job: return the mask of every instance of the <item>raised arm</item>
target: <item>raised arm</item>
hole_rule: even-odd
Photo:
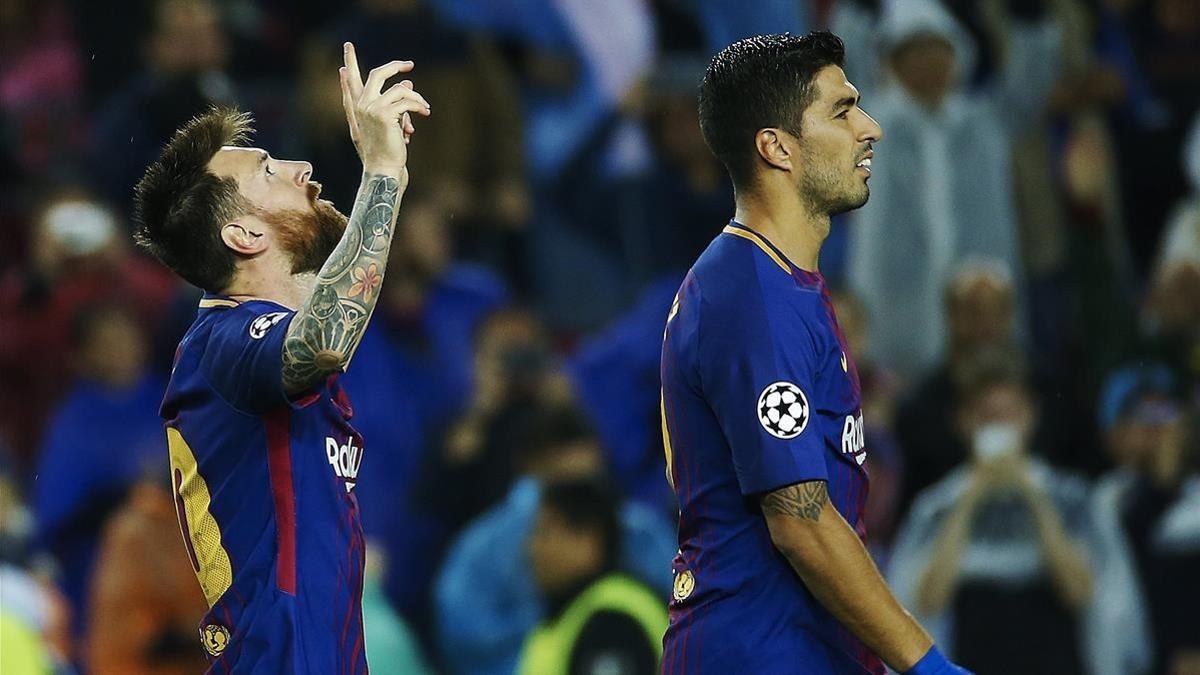
[[[773,542],[813,594],[839,621],[891,667],[901,672],[962,672],[947,664],[930,669],[915,670],[913,666],[932,664],[933,658],[927,657],[933,644],[932,638],[897,601],[881,576],[858,536],[829,502],[826,481],[810,481],[791,485],[769,492],[761,498],[761,505]]]
[[[363,164],[364,176],[344,235],[320,271],[313,292],[291,323],[284,342],[282,375],[285,390],[290,394],[301,393],[331,374],[345,369],[363,336],[379,296],[389,254],[398,207],[408,182],[406,145],[412,130],[409,113],[430,114],[429,105],[407,80],[382,91],[382,85],[392,76],[412,70],[412,62],[395,61],[372,70],[363,84],[352,44],[345,44],[345,66],[339,70],[344,105],[351,138]]]

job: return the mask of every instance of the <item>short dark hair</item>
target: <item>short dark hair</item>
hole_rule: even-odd
[[[842,66],[844,58],[844,46],[840,37],[825,31],[816,31],[802,37],[786,33],[754,36],[737,41],[724,49],[712,59],[705,73],[699,95],[699,121],[703,136],[711,151],[726,167],[735,186],[748,186],[753,176],[753,137],[762,128],[776,127],[799,136],[804,111],[817,95],[812,80],[822,68],[831,65]]]
[[[217,176],[208,169],[208,164],[223,145],[243,145],[253,131],[251,115],[226,108],[215,108],[189,121],[164,147],[159,158],[149,166],[135,189],[135,242],[182,278],[206,291],[218,293],[229,286],[235,270],[235,256],[223,243],[220,232],[225,224],[245,212],[246,206],[235,179]]]
[[[574,530],[593,530],[603,538],[602,547],[604,554],[602,570],[606,572],[615,570],[619,562],[621,550],[621,534],[619,516],[619,500],[614,490],[605,482],[593,479],[574,479],[554,482],[544,486],[541,497],[540,507],[559,515]]]

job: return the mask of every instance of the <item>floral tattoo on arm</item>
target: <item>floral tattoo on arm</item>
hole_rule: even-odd
[[[394,176],[366,174],[350,217],[345,234],[318,274],[317,283],[312,295],[293,320],[284,341],[282,374],[285,391],[295,393],[305,390],[329,375],[345,368],[364,334],[370,316],[378,300],[392,240],[397,210],[401,194],[399,182]]]

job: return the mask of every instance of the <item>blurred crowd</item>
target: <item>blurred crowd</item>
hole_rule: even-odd
[[[550,624],[589,582],[619,571],[635,582],[611,590],[637,607],[637,587],[669,598],[676,506],[663,472],[657,372],[664,320],[683,272],[732,215],[731,185],[697,129],[695,89],[711,54],[743,35],[829,28],[847,41],[846,71],[886,134],[876,148],[870,203],[837,219],[820,263],[862,373],[871,480],[870,547],[897,594],[955,659],[981,674],[1195,675],[1200,672],[1200,250],[1200,1],[1175,0],[361,0],[343,3],[272,0],[7,0],[0,4],[0,584],[0,671],[19,673],[186,673],[204,668],[196,626],[207,608],[181,542],[158,409],[176,343],[195,315],[198,293],[131,249],[132,186],[175,128],[210,105],[233,105],[256,115],[257,143],[279,157],[310,160],[328,198],[348,209],[360,177],[336,85],[342,41],[353,40],[365,65],[406,58],[435,114],[419,123],[383,299],[344,382],[367,448],[356,491],[370,545],[364,613],[371,670],[381,673],[514,673],[530,635]],[[625,654],[632,673],[652,655]]]

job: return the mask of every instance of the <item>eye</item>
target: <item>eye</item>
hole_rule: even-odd
[[[838,119],[847,119],[849,110],[843,110],[843,111],[836,115],[835,117]]]

